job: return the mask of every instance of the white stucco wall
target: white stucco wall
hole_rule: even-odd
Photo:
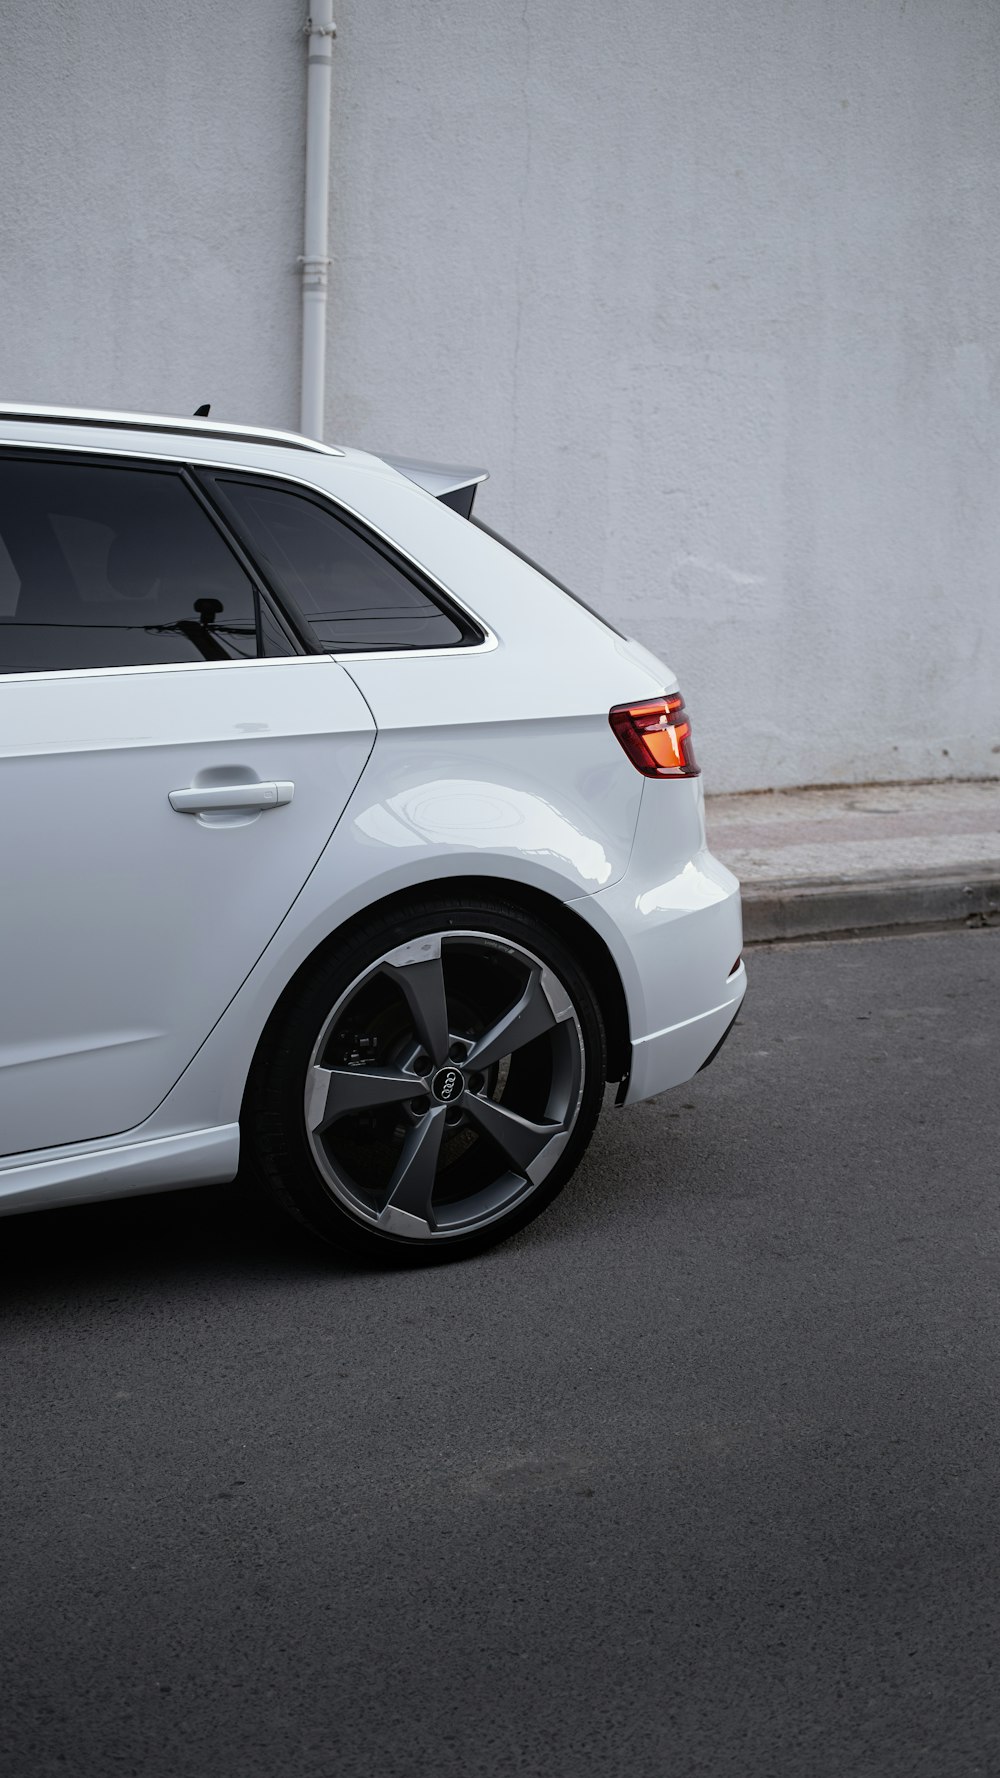
[[[1000,7],[990,0],[699,0],[337,0],[328,437],[489,465],[480,511],[675,665],[695,714],[699,749],[714,789],[994,773],[1000,771],[1000,400]],[[65,0],[42,9],[21,0],[7,11],[0,77],[0,143],[8,170],[0,188],[4,294],[0,379],[3,395],[185,409],[211,397],[215,414],[289,425],[297,411],[304,0],[243,0],[239,10],[145,0]]]
[[[4,0],[0,26],[0,399],[189,412],[208,399],[216,415],[285,426],[298,424],[298,255],[301,251],[305,0],[242,0],[232,6],[191,0]]]

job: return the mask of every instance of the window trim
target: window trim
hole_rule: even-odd
[[[295,658],[307,653],[249,557],[206,497],[184,459],[155,456],[137,456],[134,452],[79,451],[66,447],[2,440],[0,444],[0,461],[36,461],[39,455],[49,464],[76,467],[94,467],[111,458],[113,468],[171,474],[181,481],[248,581],[254,601],[256,639],[258,650],[261,643],[261,607],[265,608],[269,617],[289,645],[292,653],[219,661],[199,660],[130,663],[124,666],[57,668],[33,672],[0,672],[3,682],[67,675],[88,677],[97,674],[206,667],[251,666]]]
[[[195,467],[196,480],[212,484],[205,492],[217,504],[221,517],[238,538],[248,556],[256,562],[256,571],[276,602],[280,601],[297,633],[307,642],[308,651],[330,656],[341,664],[374,659],[407,659],[485,651],[498,644],[479,617],[378,528],[324,490],[301,482],[297,478],[245,467],[235,471],[200,464]],[[220,480],[238,480],[250,486],[267,488],[272,481],[290,482],[297,495],[330,514],[386,560],[431,603],[463,631],[462,641],[425,647],[395,647],[340,650],[322,647],[292,595],[279,587],[252,553],[254,546],[248,527],[228,499]]]
[[[314,655],[296,654],[213,661],[195,659],[177,662],[138,663],[126,666],[62,668],[47,668],[30,672],[0,672],[0,687],[15,684],[30,684],[55,680],[105,678],[121,675],[232,671],[247,671],[269,666],[330,664],[330,655]]]
[[[279,631],[289,643],[294,655],[312,652],[303,645],[294,627],[290,624],[280,603],[276,601],[252,558],[247,554],[238,536],[228,525],[205,494],[196,475],[192,473],[189,464],[180,464],[185,484],[192,490],[197,502],[215,529],[220,534],[249,580],[254,593],[257,615],[258,649],[261,637],[260,608],[264,607]],[[291,657],[257,654],[260,660],[286,659]]]

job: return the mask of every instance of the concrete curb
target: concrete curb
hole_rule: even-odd
[[[748,944],[807,938],[831,937],[869,930],[956,924],[979,926],[1000,924],[1000,866],[976,868],[964,874],[932,873],[910,878],[876,878],[861,880],[803,880],[792,882],[750,882],[743,887],[744,938]]]

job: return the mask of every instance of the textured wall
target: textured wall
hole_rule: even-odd
[[[682,677],[714,789],[999,771],[1000,543],[1000,7],[987,0],[529,0],[336,0],[329,437],[489,465],[481,512],[666,657]],[[209,398],[216,414],[287,425],[296,419],[305,0],[242,0],[238,8],[181,0],[7,0],[0,65],[1,390],[5,397],[188,409]]]
[[[208,399],[216,413],[288,427],[298,420],[298,281],[295,257],[301,250],[305,0],[241,0],[239,5],[204,4],[202,0],[4,0],[0,25],[0,386],[3,399],[189,412]]]
[[[338,0],[330,434],[488,463],[493,472],[480,511],[674,664],[695,712],[701,753],[717,789],[1000,771],[1000,475],[1000,9],[994,0],[604,0]]]

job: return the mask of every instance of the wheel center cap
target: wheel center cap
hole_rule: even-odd
[[[438,1070],[431,1083],[431,1091],[435,1100],[446,1105],[452,1105],[460,1099],[465,1090],[465,1079],[461,1069],[450,1065]]]

